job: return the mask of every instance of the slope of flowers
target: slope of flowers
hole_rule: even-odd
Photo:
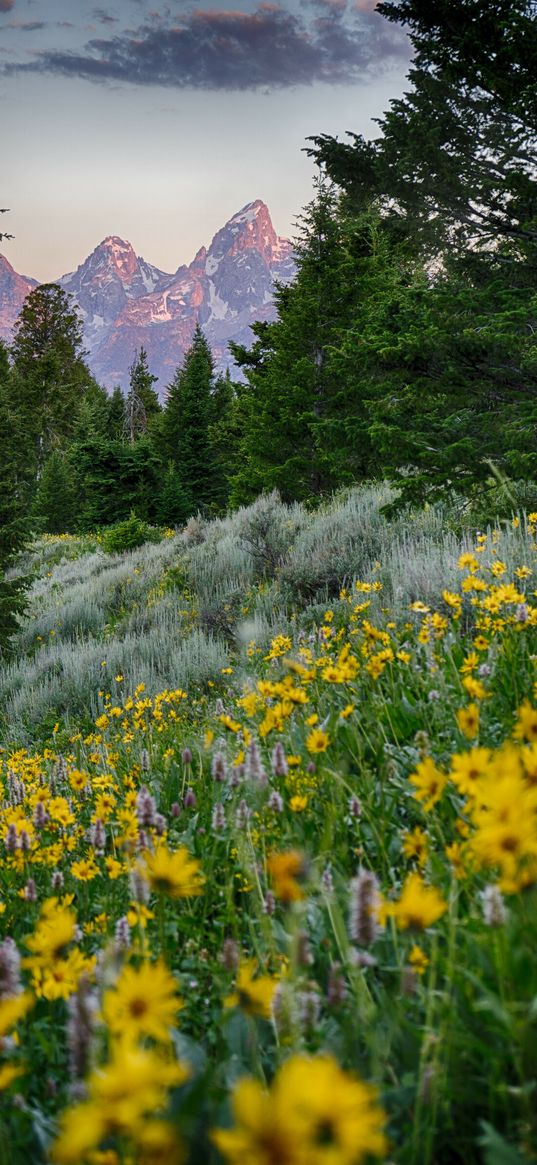
[[[149,697],[142,684],[122,697],[119,672],[90,733],[74,733],[58,723],[49,749],[0,751],[0,1163],[53,1161],[54,1165],[155,1165],[165,1162],[247,1165],[355,1165],[375,1160],[407,1165],[514,1165],[537,1160],[537,675],[537,613],[532,562],[520,561],[510,577],[501,556],[501,536],[481,537],[458,561],[458,585],[427,601],[416,599],[397,617],[386,607],[378,572],[343,589],[330,608],[264,647],[249,642],[247,667],[223,667],[219,684],[188,692],[179,687]]]

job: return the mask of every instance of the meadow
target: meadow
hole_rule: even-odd
[[[447,506],[387,514],[394,493],[373,485],[343,493],[313,512],[270,495],[222,520],[192,519],[182,532],[163,531],[132,552],[108,554],[100,536],[44,536],[27,552],[19,568],[31,578],[30,603],[10,662],[0,672],[0,1165],[74,1165],[344,1165],[528,1165],[537,1159],[537,622],[536,583],[537,513],[522,511],[482,529]]]

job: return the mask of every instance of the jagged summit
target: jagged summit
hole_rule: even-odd
[[[291,242],[276,235],[267,204],[258,198],[239,209],[214,236],[209,246],[201,246],[190,265],[181,265],[172,276],[138,256],[130,242],[113,233],[105,237],[77,269],[56,281],[75,298],[81,312],[89,364],[96,378],[105,386],[126,386],[134,352],[142,346],[146,347],[152,372],[160,378],[158,388],[163,394],[190,343],[197,322],[203,327],[220,368],[232,366],[228,345],[231,340],[248,344],[252,335],[250,327],[255,320],[274,318],[273,294],[275,280],[288,283],[294,276],[295,268]],[[20,283],[17,309],[9,314],[2,294],[10,279],[23,280],[10,269],[0,267],[0,333],[9,336],[23,300],[36,281]]]

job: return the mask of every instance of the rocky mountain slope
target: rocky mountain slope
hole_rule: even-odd
[[[37,286],[36,280],[20,275],[16,272],[5,256],[0,254],[0,339],[10,342],[13,328],[26,297],[33,288]]]
[[[82,315],[89,366],[100,383],[111,389],[116,383],[126,388],[134,355],[141,346],[147,349],[151,371],[159,378],[157,388],[162,395],[190,344],[197,321],[203,327],[219,368],[234,367],[227,343],[232,340],[248,344],[252,337],[250,325],[257,320],[274,318],[273,296],[275,279],[285,283],[293,280],[295,269],[291,242],[276,235],[267,206],[258,199],[234,215],[214,237],[209,247],[201,247],[190,266],[180,266],[174,274],[163,272],[135,254],[131,244],[116,236],[108,236],[76,270],[56,280],[75,299]],[[8,338],[25,295],[36,283],[17,275],[6,260],[0,256],[0,336]]]

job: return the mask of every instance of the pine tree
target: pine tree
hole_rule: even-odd
[[[19,375],[22,392],[20,405],[25,417],[28,434],[34,441],[38,473],[49,452],[72,433],[81,403],[93,380],[83,360],[81,321],[67,294],[56,284],[43,284],[35,289],[27,296],[17,322],[11,352],[15,371]]]
[[[132,364],[130,370],[129,390],[125,402],[125,418],[128,441],[133,444],[137,437],[146,432],[152,418],[160,413],[160,405],[157,393],[152,386],[159,379],[149,372],[147,353],[145,349],[141,347]]]
[[[182,526],[193,512],[195,508],[191,497],[186,490],[181,480],[177,467],[170,461],[167,468],[157,500],[156,517],[157,521],[160,525],[173,527]]]
[[[351,326],[359,293],[357,274],[350,261],[347,226],[335,190],[320,177],[315,198],[302,217],[302,234],[296,245],[297,275],[294,284],[276,290],[277,322],[254,326],[257,339],[251,352],[232,344],[232,350],[248,381],[247,389],[238,389],[244,432],[239,451],[240,466],[234,478],[232,498],[236,502],[248,502],[262,490],[278,489],[285,500],[316,498],[341,484],[364,476],[370,469],[370,447],[365,424],[354,423],[352,442],[348,438],[341,404],[342,382],[334,370],[333,353],[346,329]],[[347,405],[354,410],[359,404],[359,397]]]
[[[379,197],[386,213],[403,220],[419,242],[429,250],[455,249],[463,257],[470,247],[504,244],[519,257],[535,250],[537,243],[537,12],[533,0],[434,0],[391,0],[378,6],[379,13],[409,29],[415,57],[408,77],[412,88],[378,121],[383,134],[373,142],[353,133],[350,143],[338,142],[326,134],[314,139],[313,155],[327,166],[328,173],[362,206]]]
[[[128,431],[127,418],[124,395],[120,387],[116,386],[108,399],[108,407],[107,426],[110,436],[115,439],[119,439],[124,438]]]
[[[213,503],[218,510],[224,511],[228,505],[231,479],[236,471],[238,447],[241,436],[241,430],[239,426],[237,406],[237,391],[228,370],[216,380],[212,393],[211,421],[208,432],[210,449],[214,464],[213,493]]]
[[[28,438],[23,414],[19,406],[18,393],[20,386],[17,376],[10,371],[5,347],[0,343],[0,657],[10,651],[12,638],[18,627],[19,616],[23,613],[26,603],[25,596],[27,581],[24,577],[8,574],[27,542],[31,532],[29,513],[29,496],[34,467],[28,456]]]
[[[387,0],[378,11],[409,29],[414,50],[410,90],[380,119],[381,136],[371,143],[357,134],[346,144],[324,135],[315,139],[311,152],[346,193],[346,205],[357,216],[374,200],[381,212],[383,234],[408,254],[423,255],[429,263],[428,279],[410,274],[409,283],[369,289],[370,311],[341,341],[336,361],[342,381],[359,377],[363,387],[369,430],[381,466],[399,482],[405,497],[420,500],[449,488],[480,489],[493,464],[503,473],[529,478],[537,472],[534,450],[537,427],[535,338],[537,251],[537,12],[533,0]]]
[[[169,388],[164,410],[160,419],[156,441],[159,454],[165,463],[172,462],[176,469],[185,494],[191,498],[193,510],[201,506],[209,506],[216,501],[218,468],[209,433],[213,417],[214,366],[211,352],[205,337],[198,323],[195,330],[191,347],[186,354],[183,365],[178,369]]]
[[[55,449],[45,463],[39,480],[35,504],[36,517],[45,532],[53,534],[72,532],[76,527],[78,510],[72,468],[65,454]]]

